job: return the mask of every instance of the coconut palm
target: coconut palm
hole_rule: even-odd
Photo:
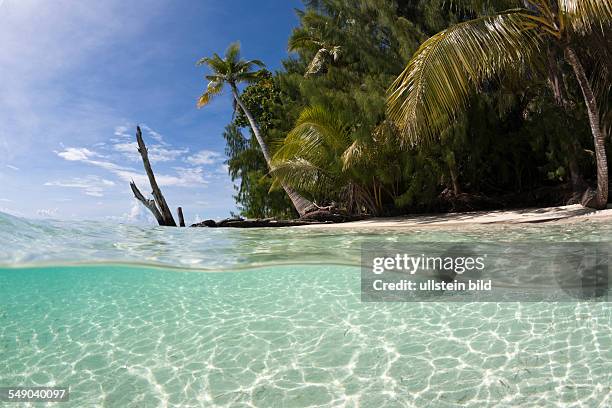
[[[212,57],[201,58],[197,63],[198,66],[205,65],[213,72],[205,77],[209,82],[205,91],[198,100],[197,105],[200,108],[208,104],[213,97],[221,93],[225,85],[230,85],[234,101],[234,108],[238,105],[246,117],[264,156],[266,162],[269,168],[272,161],[270,151],[253,116],[241,99],[238,90],[238,84],[242,82],[255,82],[260,76],[260,71],[255,67],[264,68],[264,63],[258,60],[245,60],[240,58],[240,44],[236,42],[230,45],[225,54],[225,58],[221,58],[216,52]],[[282,185],[300,216],[304,215],[307,209],[312,206],[311,202],[303,197],[289,186]]]
[[[390,88],[388,100],[388,113],[402,131],[406,142],[416,144],[435,137],[452,123],[458,112],[466,108],[470,94],[475,87],[486,82],[510,77],[515,82],[522,74],[540,72],[546,69],[546,49],[550,46],[559,47],[572,70],[581,89],[586,106],[595,148],[597,167],[597,189],[590,199],[583,200],[583,204],[596,208],[605,208],[608,196],[608,173],[605,146],[605,135],[602,131],[596,98],[574,45],[580,37],[609,26],[612,21],[612,2],[604,0],[509,0],[516,8],[495,14],[460,23],[436,34],[423,43],[411,59],[407,66]]]
[[[351,127],[339,118],[337,114],[321,106],[314,106],[303,109],[294,128],[289,132],[281,147],[277,151],[273,158],[273,174],[277,179],[327,200],[339,201],[349,213],[358,213],[365,209],[369,213],[380,213],[382,206],[381,182],[375,177],[374,167],[385,168],[385,163],[378,160],[378,150],[370,140],[355,140]]]

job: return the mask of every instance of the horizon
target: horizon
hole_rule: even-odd
[[[187,224],[210,218],[224,218],[236,211],[234,184],[227,173],[222,132],[231,119],[232,105],[228,91],[204,108],[197,110],[196,100],[206,85],[205,68],[194,65],[199,58],[216,52],[221,54],[231,42],[240,40],[244,57],[262,59],[271,71],[279,69],[281,60],[288,56],[286,40],[298,21],[294,9],[303,7],[300,0],[281,3],[266,0],[254,5],[242,0],[235,0],[219,5],[211,1],[174,3],[168,0],[124,3],[114,0],[102,3],[72,4],[65,0],[52,4],[29,1],[0,0],[0,43],[4,52],[0,58],[0,73],[5,80],[0,90],[0,178],[3,186],[0,196],[0,211],[20,217],[155,223],[148,211],[134,199],[128,183],[133,178],[143,193],[151,192],[136,148],[135,132],[137,124],[141,125],[157,179],[173,211],[182,206]]]

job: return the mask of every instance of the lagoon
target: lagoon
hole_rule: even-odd
[[[612,239],[612,228],[601,223],[505,226],[465,229],[431,229],[394,231],[177,229],[90,222],[32,221],[1,215],[0,283],[0,386],[27,385],[69,385],[70,400],[65,407],[347,407],[502,406],[610,406],[612,362],[612,313],[608,302],[510,303],[363,303],[360,298],[360,245],[365,242],[576,241],[603,241]]]

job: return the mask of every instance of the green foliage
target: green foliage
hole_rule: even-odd
[[[258,122],[273,156],[272,169],[269,173],[252,134],[245,138],[240,131],[249,125],[240,111],[225,132],[231,176],[242,181],[235,197],[244,215],[255,217],[295,215],[285,194],[277,186],[281,181],[321,204],[334,203],[352,213],[392,214],[453,208],[442,197],[458,195],[500,197],[519,193],[532,198],[534,190],[567,184],[573,174],[579,178],[594,174],[595,164],[582,95],[570,68],[557,53],[548,54],[551,43],[535,31],[532,11],[499,12],[523,4],[513,0],[421,0],[309,0],[298,14],[300,23],[287,42],[292,55],[282,62],[283,69],[273,74],[266,72],[245,88],[241,97]],[[585,40],[590,45],[579,51],[596,86],[599,101],[610,97],[610,37],[592,32]],[[562,13],[571,33],[593,31],[587,18],[594,11],[608,13],[608,6],[588,0],[586,6],[567,0],[562,0]],[[558,68],[562,102],[552,91],[546,61],[548,55]],[[387,91],[397,78],[391,97],[396,106],[386,111]],[[602,103],[604,120],[611,117],[606,103]],[[418,96],[406,102],[407,93]],[[428,139],[438,143],[416,143]],[[549,0],[533,0],[538,4]]]
[[[215,52],[212,57],[206,57],[199,59],[196,65],[201,66],[207,66],[212,73],[204,77],[209,81],[206,89],[200,97],[197,103],[198,108],[205,106],[211,101],[213,97],[221,93],[225,84],[235,87],[237,83],[244,82],[250,83],[255,81],[259,78],[260,72],[253,69],[258,68],[263,68],[264,64],[258,60],[245,60],[240,58],[240,44],[236,42],[230,45],[226,51],[224,59]]]
[[[273,181],[269,174],[267,165],[262,154],[261,149],[250,128],[248,121],[243,112],[239,110],[231,124],[227,126],[224,135],[226,142],[227,165],[232,180],[240,182],[234,197],[242,215],[252,218],[264,218],[268,217],[289,218],[294,216],[291,203],[283,191],[270,191]],[[246,87],[241,96],[242,101],[256,119],[266,142],[273,146],[279,142],[274,137],[275,133],[282,125],[281,119],[280,92],[269,72],[263,72],[258,81]],[[249,137],[245,137],[240,129],[248,129]]]
[[[333,202],[341,202],[348,212],[360,212],[364,210],[370,213],[378,213],[379,209],[369,184],[369,178],[366,174],[367,167],[374,167],[375,162],[365,162],[364,158],[371,155],[369,151],[372,147],[365,145],[352,137],[352,129],[335,114],[320,106],[306,107],[300,115],[295,126],[289,133],[283,144],[274,156],[272,174],[280,180],[316,197],[321,201]]]

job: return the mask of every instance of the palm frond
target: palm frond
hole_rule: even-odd
[[[290,160],[286,160],[276,163],[271,169],[270,174],[281,182],[291,186],[296,189],[303,191],[314,192],[324,192],[329,189],[326,187],[334,184],[334,177],[325,171],[320,167],[303,158],[295,158]]]
[[[225,80],[225,76],[224,75],[214,74],[212,75],[205,75],[205,78],[210,82],[222,82]]]
[[[223,89],[223,82],[217,82],[213,81],[208,84],[206,91],[199,98],[197,103],[197,107],[200,108],[206,105],[211,101],[213,97],[221,93]]]
[[[314,152],[323,147],[330,151],[340,154],[350,145],[351,141],[347,126],[333,113],[321,106],[306,107],[301,113],[294,128],[288,134],[284,143],[275,155],[274,160],[286,160],[296,156],[310,158],[316,156]]]
[[[243,82],[252,83],[257,81],[261,79],[262,71],[257,71],[253,72],[245,72],[236,74],[234,77],[237,82]]]
[[[248,70],[252,69],[256,67],[261,68],[265,68],[265,64],[263,61],[256,59],[252,59],[254,60],[247,60],[245,64],[244,63],[244,68]]]
[[[197,66],[207,65],[212,72],[211,74],[204,76],[209,82],[207,90],[201,95],[198,101],[198,107],[202,107],[210,102],[211,98],[221,92],[224,83],[229,83],[235,85],[240,82],[253,82],[259,79],[261,74],[260,70],[254,71],[254,67],[266,67],[262,61],[256,59],[252,60],[246,60],[240,59],[240,44],[236,42],[229,45],[225,55],[225,59],[222,58],[215,52],[212,57],[205,57],[197,61]]]
[[[582,34],[586,34],[598,28],[603,31],[604,27],[612,25],[612,2],[609,0],[557,0],[558,2],[560,19],[563,24],[574,32]]]
[[[447,29],[433,36],[422,44],[404,70],[391,86],[388,97],[388,114],[402,132],[402,140],[413,145],[436,136],[452,121],[458,111],[466,108],[470,92],[484,81],[494,79],[506,70],[520,70],[534,62],[542,42],[538,31],[524,10],[511,10],[506,12],[461,23]]]
[[[364,160],[367,160],[369,153],[368,147],[364,141],[360,140],[355,140],[342,154],[341,158],[342,164],[342,170],[346,171]]]
[[[225,59],[226,63],[228,63],[232,65],[234,65],[240,61],[240,42],[236,41],[236,42],[231,43],[228,47],[225,53]]]
[[[311,33],[304,29],[295,29],[288,41],[288,51],[293,52],[304,50],[316,51],[322,44],[322,41],[318,38],[312,35]]]
[[[219,74],[227,74],[228,69],[228,65],[226,63],[219,55],[215,53],[212,57],[205,57],[200,59],[196,64],[198,66],[207,65],[214,73]]]
[[[452,10],[454,10],[474,12],[483,14],[487,11],[501,11],[513,8],[523,7],[525,4],[523,0],[449,0],[448,2]]]
[[[235,66],[233,70],[233,76],[237,82],[245,81],[246,82],[253,82],[261,78],[262,69],[266,66],[263,62],[259,60],[240,60]],[[257,67],[261,69],[255,71],[253,70]]]
[[[343,173],[341,157],[344,152],[351,144],[350,128],[333,112],[321,106],[306,107],[300,115],[295,126],[289,133],[275,154],[272,161],[272,175],[279,178],[285,183],[299,190],[326,196],[340,191],[349,181],[348,175]]]

